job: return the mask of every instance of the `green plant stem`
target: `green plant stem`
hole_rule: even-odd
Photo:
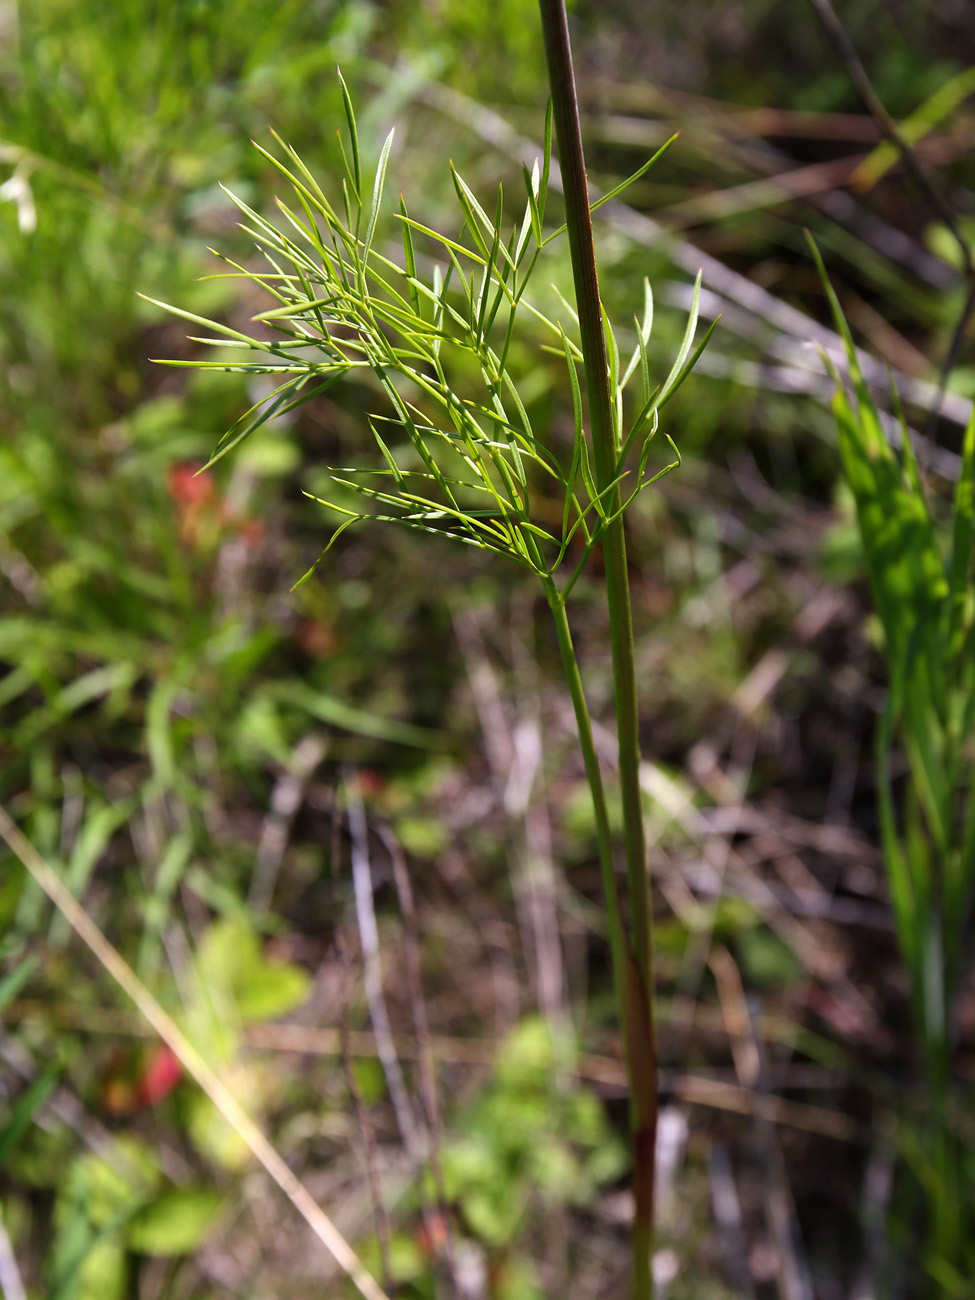
[[[630,925],[629,971],[622,1008],[630,1084],[635,1200],[633,1280],[633,1300],[649,1300],[654,1190],[654,1154],[657,1116],[656,1057],[653,1011],[653,967],[652,924],[639,771],[638,710],[633,635],[624,531],[618,486],[605,504],[614,521],[607,529],[603,543],[619,744],[619,758]],[[614,427],[612,395],[595,256],[582,139],[564,0],[539,0],[566,208],[566,220],[580,328],[597,489],[605,489],[616,476],[617,438]]]
[[[604,787],[586,698],[563,599],[552,580],[545,584],[577,724],[577,729],[594,809],[615,992],[622,1025],[624,1049],[631,1100],[631,1135],[634,1154],[634,1186],[635,1208],[633,1247],[634,1297],[647,1300],[651,1292],[650,1260],[652,1249],[655,1127],[646,1123],[646,1111],[637,1099],[642,1096],[652,1106],[651,1119],[656,1119],[656,1063],[654,1053],[646,1054],[650,1004],[643,994],[624,927],[616,879],[612,839]]]
[[[626,993],[628,950],[616,880],[611,830],[601,770],[595,744],[590,716],[564,602],[553,580],[545,583],[546,594],[553,619],[565,676],[573,706],[586,774],[593,802],[603,890],[605,899],[612,968],[617,999],[621,1006],[625,1003]]]

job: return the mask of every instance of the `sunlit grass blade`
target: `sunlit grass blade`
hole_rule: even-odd
[[[573,418],[573,465],[578,462],[586,442],[581,388],[576,367],[577,362],[570,348],[568,337],[561,331],[562,342],[571,395]],[[574,474],[570,473],[567,479],[567,488],[571,491],[574,484]]]
[[[417,284],[417,265],[412,233],[405,199],[401,193],[400,198],[401,231],[404,253],[404,259],[409,288],[410,297],[415,313],[419,317],[421,313],[420,296]]]
[[[24,987],[37,967],[38,959],[33,955],[20,960],[10,973],[0,980],[0,1016],[7,1004],[13,1001]]]
[[[353,187],[357,203],[361,204],[362,184],[361,158],[357,125],[352,100],[340,67],[337,72],[347,124],[352,155],[352,166],[348,177]]]
[[[960,666],[964,661],[962,657],[966,641],[975,625],[975,494],[975,413],[963,434],[962,467],[955,493],[951,552],[948,569],[951,598],[951,613],[949,639],[951,657]],[[973,646],[969,664],[975,659],[975,646]]]
[[[374,423],[370,421],[369,426],[375,440],[397,483],[401,488],[405,487],[405,479],[403,474],[376,428]]]
[[[531,228],[537,245],[541,246],[543,239],[541,214],[537,199],[540,179],[537,159],[531,172],[526,164],[523,165],[523,176],[526,192]]]
[[[334,292],[326,296],[311,299],[297,298],[287,302],[283,305],[254,315],[251,319],[256,323],[293,319],[300,313],[313,312],[323,307],[334,307],[338,301]]]
[[[272,128],[270,133],[277,144],[294,164],[303,179],[299,181],[275,156],[258,143],[254,142],[256,148],[280,171],[287,177],[296,188],[304,191],[312,202],[319,206],[323,214],[337,224],[338,218],[332,206],[312,173],[307,167],[295,149],[284,141]]]
[[[699,271],[695,280],[685,333],[671,369],[661,386],[659,402],[663,405],[675,387],[682,372],[692,347],[698,319],[700,296],[703,272]]]
[[[568,313],[569,317],[578,329],[579,323],[579,315],[574,305],[566,298],[557,285],[553,284],[551,287],[562,305]],[[577,346],[569,340],[570,346],[574,348],[574,353],[578,360],[582,361],[582,355]],[[560,325],[556,325],[560,333],[563,332]]]
[[[372,518],[372,514],[357,514],[347,511],[342,511],[350,516],[332,532],[328,542],[312,565],[292,584],[290,591],[295,592],[315,575],[323,562],[344,533],[355,524]],[[318,497],[314,497],[309,493],[304,493],[317,503],[334,510],[340,510],[340,508]]]
[[[363,247],[362,261],[367,263],[373,241],[379,216],[389,158],[395,131],[391,130],[386,138],[381,151],[375,179],[373,194]]]
[[[466,257],[482,267],[486,265],[486,248],[484,255],[475,252],[454,240],[402,213],[398,215],[400,220],[406,223],[414,230],[428,237],[456,254]]]
[[[466,226],[479,252],[491,264],[490,248],[499,232],[461,175],[451,162],[450,171],[458,200]],[[499,247],[506,260],[508,256],[507,249],[499,240]]]
[[[242,343],[249,348],[263,347],[264,345],[252,339],[248,336],[230,327],[195,314],[140,293],[140,297],[158,307],[162,310],[195,324],[214,330],[225,337]]]
[[[707,347],[710,340],[721,319],[720,314],[711,323],[690,357],[670,384],[665,394],[661,396],[659,405],[663,407],[670,401],[694,369],[701,356]]]
[[[486,324],[488,316],[488,307],[490,292],[496,274],[497,260],[501,245],[501,226],[503,210],[503,189],[499,184],[493,237],[482,279],[482,286],[478,296],[477,315],[474,331],[476,340],[483,341],[490,324]],[[496,295],[496,301],[493,311],[496,313],[503,291],[499,288]]]
[[[679,133],[674,134],[645,162],[633,173],[597,200],[590,204],[590,212],[594,213],[601,207],[617,198],[644,175],[670,148],[675,142],[678,137]],[[544,240],[545,245],[567,231],[567,225],[563,224]]]
[[[547,102],[544,126],[543,141],[543,153],[542,170],[537,200],[540,218],[543,222],[546,207],[550,177],[553,141],[554,115],[554,107],[551,95]]]
[[[602,305],[602,322],[609,365],[609,379],[612,398],[613,432],[615,449],[618,451],[622,438],[622,387],[620,381],[620,359],[618,346],[613,329],[604,305]]]
[[[642,319],[634,317],[637,335],[637,344],[619,383],[620,388],[624,390],[637,365],[640,365],[644,381],[643,401],[647,402],[649,395],[649,375],[647,349],[653,326],[654,303],[649,278],[644,278],[644,310]]]

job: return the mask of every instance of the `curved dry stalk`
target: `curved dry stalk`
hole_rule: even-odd
[[[0,1292],[9,1300],[27,1300],[27,1293],[21,1277],[11,1243],[4,1224],[2,1214],[0,1214]]]

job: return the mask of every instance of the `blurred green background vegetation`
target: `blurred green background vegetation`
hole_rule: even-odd
[[[3,0],[0,30],[0,801],[169,1010],[201,1044],[371,1262],[408,1296],[447,1295],[435,1194],[411,1176],[388,1079],[360,1034],[351,1070],[311,1030],[367,1023],[345,811],[362,798],[372,831],[376,907],[393,1029],[413,1033],[395,853],[405,852],[416,896],[423,976],[443,1111],[442,1164],[456,1268],[497,1300],[618,1295],[625,1266],[621,1106],[590,817],[553,643],[521,577],[440,543],[378,528],[348,534],[310,583],[288,592],[324,545],[315,467],[353,459],[374,394],[352,381],[261,433],[206,477],[193,477],[222,432],[263,394],[240,377],[162,369],[148,358],[194,356],[184,328],[138,298],[136,291],[235,323],[258,311],[205,251],[253,256],[219,181],[259,209],[270,208],[280,179],[251,143],[277,130],[322,181],[339,176],[340,63],[372,158],[395,122],[391,181],[426,225],[453,222],[450,157],[479,192],[521,179],[520,136],[539,141],[547,90],[533,1],[119,0]],[[848,493],[841,486],[826,374],[799,326],[789,331],[705,266],[705,319],[725,313],[703,368],[667,409],[685,465],[634,510],[632,540],[647,798],[659,908],[665,1102],[676,1133],[657,1268],[667,1296],[971,1296],[967,1276],[917,1245],[931,1193],[905,978],[896,952],[879,852],[871,743],[885,682]],[[659,239],[611,214],[597,224],[605,298],[617,321],[641,310],[644,275],[657,297],[656,362],[665,374],[682,332],[696,248],[823,328],[829,313],[801,231],[812,228],[860,344],[899,373],[910,422],[921,430],[966,290],[951,235],[899,167],[849,183],[880,140],[812,8],[755,1],[577,3],[571,13],[592,181],[607,190],[680,128],[680,142],[625,200],[671,233]],[[1,980],[0,1141],[0,1219],[30,1296],[75,1300],[343,1293],[209,1107],[141,1035],[118,994],[6,852],[0,851]],[[975,37],[964,3],[854,0],[841,15],[887,109],[900,120],[954,84],[918,149],[971,239],[975,224],[970,77]],[[521,342],[533,423],[571,438],[572,416],[559,359]],[[936,504],[949,485],[975,377],[969,333],[929,463]],[[581,582],[575,618],[598,716],[611,690],[598,577]],[[960,1198],[972,1215],[971,1138],[959,1092]],[[972,1066],[970,971],[959,1004],[959,1071]],[[286,1013],[320,1046],[289,1053],[271,1031]],[[367,1165],[378,1165],[392,1228],[374,1230]],[[554,248],[547,278],[567,289],[565,253]],[[410,1093],[419,1091],[414,1059],[402,1048]]]

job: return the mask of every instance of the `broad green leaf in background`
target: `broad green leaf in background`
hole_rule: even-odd
[[[113,1300],[124,1293],[126,1252],[165,1256],[187,1254],[200,1247],[214,1226],[223,1198],[216,1189],[168,1184],[144,1141],[131,1135],[121,1135],[101,1151],[77,1157],[66,1172],[55,1209],[55,1237],[51,1253],[51,1293],[61,1300]]]
[[[131,1219],[126,1232],[126,1241],[129,1248],[143,1254],[159,1256],[170,1256],[191,1253],[206,1240],[219,1214],[223,1198],[217,1190],[205,1188],[173,1187],[165,1190]]]
[[[295,964],[266,960],[258,934],[241,915],[218,919],[203,935],[194,960],[194,978],[186,996],[184,1017],[187,1033],[235,1096],[252,1113],[261,1111],[266,1102],[266,1071],[240,1054],[240,1030],[243,1025],[277,1018],[299,1007],[311,991],[311,977]],[[227,1123],[210,1099],[201,1093],[192,1095],[187,1104],[189,1133],[201,1154],[221,1168],[236,1170],[245,1166],[252,1154],[240,1134]]]
[[[289,963],[265,960],[257,933],[241,917],[219,919],[208,929],[201,942],[195,959],[200,988],[204,996],[218,1004],[226,1004],[226,1010],[241,1022],[258,1022],[274,1019],[300,1006],[307,999],[311,986],[310,976],[301,968]]]

